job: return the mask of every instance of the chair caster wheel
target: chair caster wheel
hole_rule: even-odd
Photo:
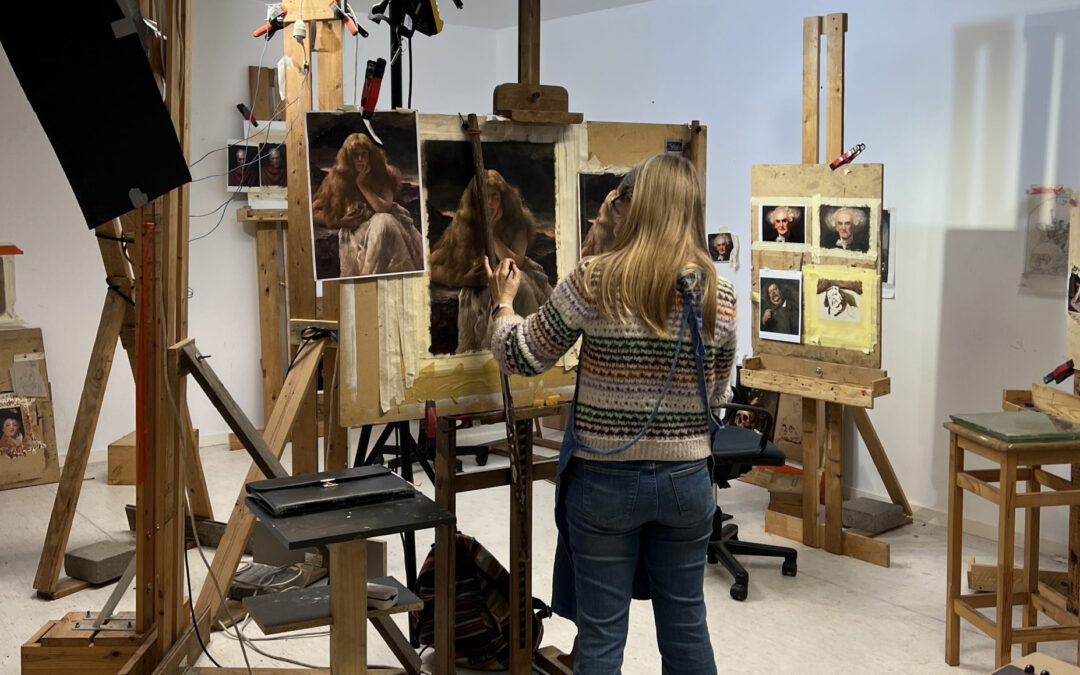
[[[794,577],[797,573],[797,563],[794,559],[789,561],[784,561],[782,565],[782,574],[785,576],[789,576]]]
[[[730,588],[730,594],[733,599],[737,601],[744,601],[748,594],[748,590],[747,585],[735,583]]]
[[[486,466],[488,459],[488,453],[478,453],[475,457],[476,462],[478,466]]]
[[[709,564],[719,564],[719,557],[710,550],[707,554],[707,560]]]

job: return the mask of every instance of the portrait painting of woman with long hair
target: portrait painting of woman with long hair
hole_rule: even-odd
[[[424,269],[424,247],[419,219],[402,204],[403,173],[388,157],[415,155],[415,146],[402,148],[398,142],[392,150],[388,140],[385,149],[377,145],[367,133],[355,130],[336,146],[322,149],[323,155],[336,147],[333,161],[318,184],[313,168],[311,212],[316,244],[316,277],[320,279],[364,277],[419,272]],[[334,126],[317,139],[309,138],[312,154],[320,151],[314,146],[335,140],[340,134],[341,128],[358,121],[351,115],[329,115]],[[336,235],[337,265],[331,264],[334,234]],[[309,137],[313,125],[309,117]]]

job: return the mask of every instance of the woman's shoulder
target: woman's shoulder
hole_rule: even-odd
[[[717,278],[717,300],[721,303],[728,303],[735,304],[737,295],[734,284],[728,279],[718,273]]]

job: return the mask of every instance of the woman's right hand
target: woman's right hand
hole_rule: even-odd
[[[505,304],[512,306],[521,282],[521,274],[516,262],[511,258],[503,258],[493,271],[488,259],[485,255],[484,260],[484,267],[487,274],[489,291],[493,305]]]

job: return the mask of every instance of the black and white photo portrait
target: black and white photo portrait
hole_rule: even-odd
[[[762,339],[766,339],[797,343],[801,342],[801,288],[802,280],[801,273],[797,271],[762,270],[759,276],[760,305],[759,318],[759,334]]]

